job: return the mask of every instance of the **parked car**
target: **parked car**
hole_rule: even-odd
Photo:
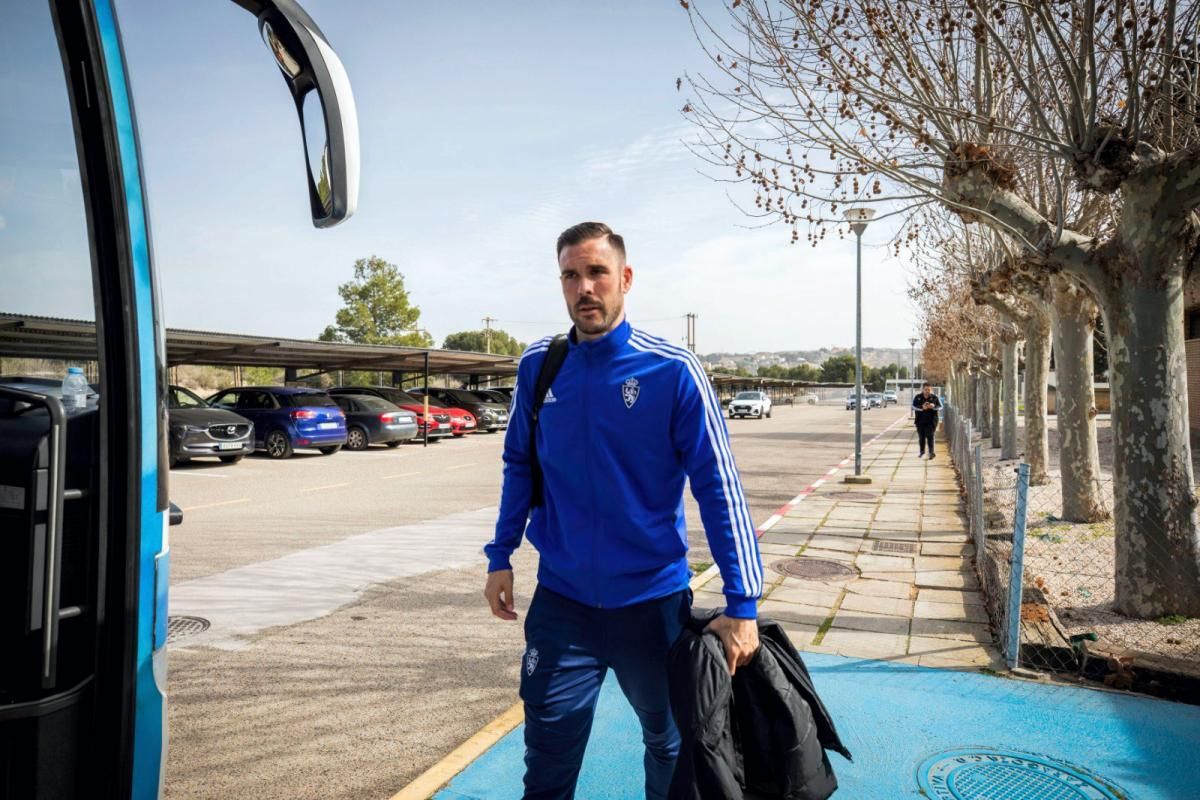
[[[856,406],[856,394],[852,393],[846,397],[846,410],[854,410]],[[869,395],[865,393],[863,395],[863,410],[869,410],[873,407],[869,399]]]
[[[170,385],[168,393],[169,461],[171,467],[197,457],[218,457],[223,463],[236,463],[255,449],[253,424],[250,420],[227,409],[211,407],[195,393],[181,386]]]
[[[445,406],[464,409],[474,416],[477,424],[477,429],[492,432],[508,428],[508,404],[480,397],[478,393],[466,390],[430,388],[430,396]]]
[[[898,399],[897,392],[889,390],[884,392],[884,399],[885,407],[890,404],[893,405],[898,404]]]
[[[382,398],[394,404],[403,410],[410,411],[416,416],[418,428],[418,436],[424,437],[426,430],[423,400],[401,389],[385,386],[344,386],[330,389],[329,394],[335,397],[339,395],[368,395]],[[450,415],[433,404],[430,408],[430,416],[428,434],[429,441],[435,441],[450,436],[452,432]]]
[[[384,444],[390,447],[395,447],[415,437],[418,432],[417,417],[415,413],[403,409],[388,400],[372,395],[337,394],[332,397],[346,415],[347,435],[347,450],[365,450],[370,444]]]
[[[870,407],[875,408],[881,408],[884,404],[883,395],[879,393],[870,393],[865,396],[866,401],[870,403]]]
[[[507,402],[511,404],[511,402],[514,392],[515,387],[493,387],[487,390],[487,391],[500,394],[505,397]]]
[[[757,391],[745,391],[737,394],[729,404],[729,414],[730,418],[751,416],[756,418],[771,417],[772,404],[770,398],[765,392]]]
[[[227,409],[247,418],[254,424],[255,447],[265,450],[269,457],[278,459],[291,457],[295,448],[316,448],[323,454],[328,455],[338,452],[347,441],[345,414],[325,391],[301,387],[260,386],[227,389],[212,395],[207,401],[210,406]]]
[[[507,394],[496,389],[481,389],[472,391],[486,401],[501,404],[507,409],[511,406],[511,394]]]
[[[433,392],[440,391],[431,387],[429,401],[431,409],[436,408],[449,415],[452,433],[456,437],[461,437],[465,435],[475,433],[478,427],[476,418],[470,411],[451,402],[444,402],[436,397]],[[424,399],[424,389],[414,389],[411,393],[419,399]]]

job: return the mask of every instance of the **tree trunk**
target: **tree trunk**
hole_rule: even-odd
[[[985,374],[981,374],[979,402],[980,411],[979,432],[982,439],[986,439],[991,436],[991,378]]]
[[[1166,615],[1200,616],[1200,553],[1189,432],[1183,322],[1184,317],[1182,269],[1172,268],[1165,273],[1150,260],[1166,256],[1153,250],[1169,250],[1157,228],[1127,234],[1129,243],[1108,270],[1115,277],[1103,302],[1109,345],[1114,456],[1116,549],[1116,610],[1125,615],[1151,619]],[[1177,253],[1173,253],[1165,263],[1178,262]]]
[[[990,394],[992,427],[991,432],[991,448],[1000,448],[1002,444],[1001,401],[1002,381],[994,377],[990,379]]]
[[[1042,304],[1026,303],[1030,316],[1022,327],[1026,342],[1024,402],[1025,458],[1030,467],[1030,485],[1046,485],[1049,481],[1048,473],[1049,453],[1047,426],[1047,385],[1050,357],[1050,345],[1051,335],[1049,314]]]
[[[973,407],[974,423],[976,432],[980,432],[984,424],[985,415],[984,411],[986,404],[985,375],[981,372],[977,372],[974,383],[974,400]]]
[[[1016,428],[1017,414],[1017,339],[1010,337],[1003,342],[1002,353],[1002,389],[1003,421],[1001,452],[1001,459],[1014,459],[1018,457],[1017,432]]]
[[[1092,367],[1094,323],[1099,311],[1086,290],[1065,278],[1057,277],[1054,282],[1052,306],[1056,376],[1056,411],[1063,506],[1061,518],[1073,522],[1097,522],[1109,516],[1101,480],[1095,419],[1096,413]]]

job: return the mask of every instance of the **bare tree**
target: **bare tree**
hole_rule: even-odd
[[[795,242],[803,225],[813,245],[839,226],[839,204],[885,202],[892,215],[933,202],[1004,234],[1047,276],[1064,273],[1088,288],[1102,311],[1109,344],[1114,436],[1117,609],[1132,616],[1200,615],[1200,545],[1188,434],[1182,320],[1182,286],[1185,273],[1200,256],[1200,131],[1197,126],[1200,68],[1195,51],[1200,6],[1167,0],[1065,0],[1056,3],[1031,0],[747,0],[730,6],[732,28],[714,26],[692,6],[688,15],[720,75],[690,79],[695,96],[685,107],[703,133],[702,154],[755,185],[757,212],[791,225]],[[1065,210],[1073,187],[1111,198],[1114,218],[1101,233],[1074,227]],[[1037,172],[1053,200],[1054,214],[1040,211],[1019,167],[1032,156],[1049,167]],[[895,244],[919,242],[921,231],[909,223]]]

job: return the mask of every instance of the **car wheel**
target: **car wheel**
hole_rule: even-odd
[[[333,445],[335,446],[322,447],[318,450],[324,455],[331,455],[336,453],[342,449],[342,445]]]
[[[219,458],[222,463],[231,464],[236,464],[242,460],[243,455],[228,455],[224,456],[220,456]]]
[[[360,451],[368,448],[369,440],[365,430],[359,427],[351,427],[348,432],[346,445],[347,449],[354,451]]]
[[[765,416],[768,418],[771,418],[772,411],[769,409],[768,409]]]
[[[291,457],[293,450],[292,445],[289,437],[286,432],[279,430],[274,430],[269,433],[264,442],[264,446],[268,456],[274,459],[281,459]]]
[[[385,443],[388,448],[394,448],[399,446],[403,442],[399,441],[393,441]]]
[[[168,460],[169,464],[169,468],[174,468],[180,463],[180,459],[174,455],[170,455]]]

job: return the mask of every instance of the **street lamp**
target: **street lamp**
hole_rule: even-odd
[[[855,368],[856,390],[855,417],[855,469],[853,482],[847,478],[847,482],[860,483],[869,483],[871,480],[862,476],[862,433],[861,416],[863,399],[862,394],[862,342],[861,307],[862,291],[861,268],[862,235],[875,213],[874,209],[865,207],[853,207],[845,210],[844,217],[855,234],[857,247],[856,272],[856,344],[855,348],[856,360]]]
[[[912,407],[913,400],[915,399],[915,386],[913,382],[915,379],[915,344],[918,340],[917,337],[910,337],[910,371],[909,375],[910,389],[910,418],[915,414],[915,408]]]

